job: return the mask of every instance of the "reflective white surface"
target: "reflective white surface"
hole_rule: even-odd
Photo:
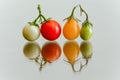
[[[119,37],[120,31],[120,4],[119,6],[120,2],[119,0],[69,0],[50,0],[52,1],[46,0],[15,0],[0,0],[0,38],[0,80],[49,80],[54,80],[58,79],[65,80],[114,80],[120,80],[120,75],[119,77],[120,71],[120,57],[119,59],[120,53],[120,35]],[[61,34],[61,36],[56,42],[60,45],[62,53],[61,54],[60,58],[56,61],[50,64],[46,64],[42,71],[39,70],[40,65],[33,61],[26,58],[23,52],[24,45],[28,42],[23,38],[21,31],[22,33],[23,26],[27,24],[27,22],[31,21],[36,17],[38,12],[37,12],[36,8],[38,3],[41,4],[42,10],[44,14],[48,17],[53,17],[51,18],[55,19],[60,22],[61,26],[65,25],[64,24],[63,19],[69,16],[71,12],[71,10],[75,5],[80,3],[88,13],[90,18],[90,20],[93,24],[94,34],[90,41],[93,47],[93,54],[87,66],[84,67],[81,72],[77,73],[74,73],[70,65],[63,60],[67,58],[63,55],[63,46],[66,42],[67,40]],[[39,45],[41,49],[43,46],[47,41],[41,35],[40,38],[36,41]],[[75,41],[77,42],[80,47],[80,45],[82,41],[79,36]],[[78,63],[77,66],[79,66]]]

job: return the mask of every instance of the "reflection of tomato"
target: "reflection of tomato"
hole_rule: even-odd
[[[79,46],[77,43],[78,42],[67,42],[64,44],[63,51],[66,57],[71,64],[75,64],[73,63],[75,62],[77,57],[78,57],[80,51]]]
[[[61,53],[61,49],[59,45],[58,44],[54,42],[49,42],[51,43],[46,43],[42,48],[42,52],[41,50],[42,55],[45,60],[45,61],[50,62],[52,62],[56,60],[60,57]]]
[[[92,44],[88,41],[83,41],[80,46],[81,52],[84,58],[87,59],[91,58],[92,54]]]
[[[73,18],[72,19],[68,19],[68,20],[64,26],[63,30],[63,34],[65,38],[69,40],[73,40],[77,38],[79,36],[80,32],[80,27],[77,21]]]
[[[25,56],[30,59],[34,59],[38,57],[39,56],[41,51],[40,52],[40,47],[37,43],[31,42],[28,43],[24,46],[23,51]]]

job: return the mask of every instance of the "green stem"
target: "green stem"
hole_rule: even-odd
[[[41,13],[41,9],[39,3],[37,8],[39,13],[39,14],[37,18],[32,22],[34,23],[35,25],[39,18],[41,22],[41,23],[47,21],[47,20],[43,14]],[[42,21],[43,18],[44,21]]]
[[[41,24],[43,24],[41,23],[48,21],[50,19],[48,18],[49,19],[45,18],[46,17],[42,14],[40,5],[39,3],[37,9],[39,13],[39,14],[33,22],[29,22],[29,24],[34,25],[39,27],[39,25],[37,23],[38,19]]]
[[[39,16],[41,13],[41,8],[39,3],[37,8],[39,12]]]
[[[47,21],[47,18],[41,13],[41,9],[40,4],[38,4],[38,8],[37,8],[39,12],[39,16],[41,23]],[[44,21],[42,21],[43,18]]]
[[[39,13],[38,17],[33,21],[34,25],[40,17],[41,13],[41,10],[40,5],[39,3],[37,9]]]
[[[40,15],[32,22],[34,23],[38,22],[37,21],[40,17]]]
[[[45,19],[44,20],[44,21],[48,21],[47,20],[45,16],[41,14],[40,17],[41,18]]]
[[[84,8],[81,7],[81,5],[79,5],[80,9],[80,11],[84,13],[86,16],[86,22],[88,19],[88,15],[86,11],[82,9]]]
[[[75,7],[73,7],[70,17],[74,17],[74,13],[76,8],[77,7],[80,5],[76,5]]]
[[[63,21],[67,19],[75,18],[75,20],[80,21],[80,20],[74,17],[74,15],[75,9],[80,5],[75,5],[77,6],[74,6],[72,10],[71,15],[63,20]]]

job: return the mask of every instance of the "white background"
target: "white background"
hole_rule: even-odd
[[[64,80],[113,80],[120,80],[120,75],[119,77],[120,71],[120,57],[119,59],[120,53],[120,0],[0,0],[0,80],[49,80],[55,80],[59,79]],[[86,11],[88,12],[90,20],[93,24],[94,34],[91,40],[90,41],[93,45],[93,53],[94,55],[91,61],[87,67],[82,73],[78,74],[76,74],[72,73],[70,66],[61,61],[63,60],[64,56],[62,55],[63,58],[56,63],[50,66],[47,66],[47,70],[46,68],[42,73],[38,69],[38,65],[37,65],[33,62],[32,62],[25,58],[25,57],[22,50],[24,45],[27,41],[23,38],[22,33],[23,26],[28,22],[33,20],[38,14],[37,10],[36,8],[39,3],[42,7],[42,11],[46,17],[51,17],[56,20],[63,26],[64,24],[63,19],[69,16],[73,7],[78,4],[81,4]],[[66,40],[62,35],[61,36],[57,41],[60,45],[62,47]],[[35,42],[37,42],[42,46],[46,41],[44,38],[40,37],[41,38]],[[80,37],[76,39],[79,45],[81,41]],[[80,11],[76,12],[77,17],[79,17],[79,12]]]

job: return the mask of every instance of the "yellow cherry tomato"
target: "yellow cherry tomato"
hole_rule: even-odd
[[[79,54],[80,50],[79,45],[78,46],[77,42],[66,42],[63,47],[63,50],[64,54],[68,60],[71,64],[74,64]]]
[[[65,38],[69,40],[73,40],[77,38],[79,36],[80,32],[80,27],[77,21],[73,18],[69,19],[68,20],[65,24],[63,28],[63,34]]]

